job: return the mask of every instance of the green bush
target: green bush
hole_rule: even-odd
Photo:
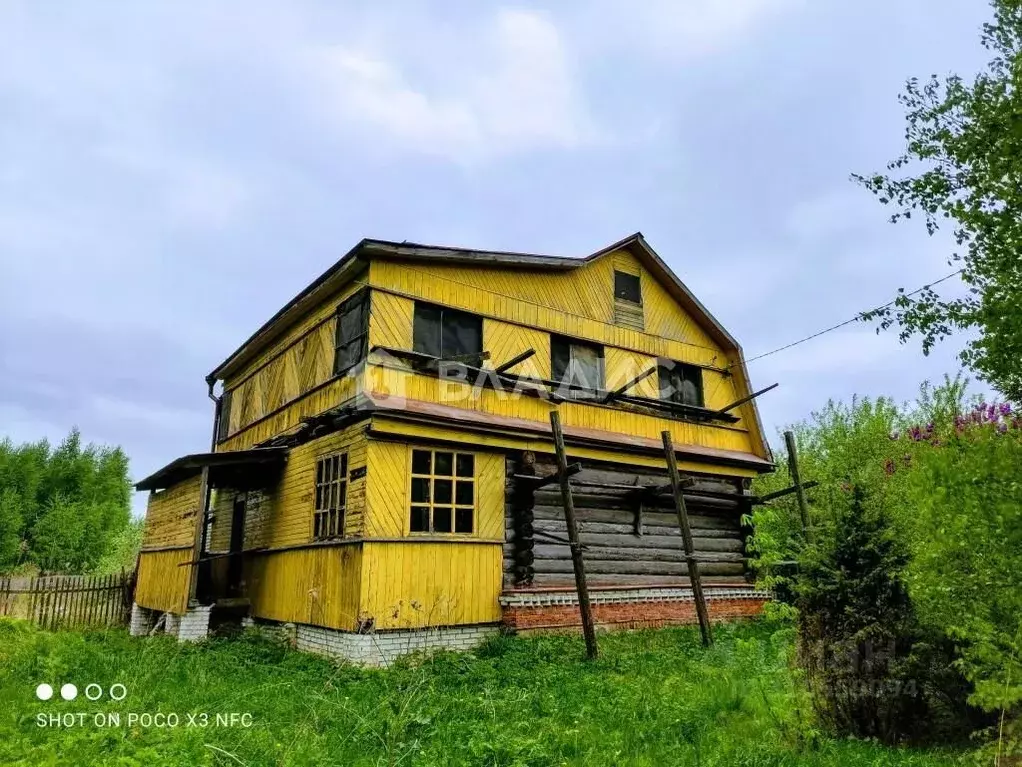
[[[967,381],[958,376],[935,388],[924,383],[915,406],[899,405],[885,399],[854,399],[850,405],[834,403],[794,427],[803,477],[821,484],[810,492],[810,531],[823,545],[846,511],[850,487],[860,487],[871,505],[882,512],[893,536],[903,544],[907,557],[899,577],[905,585],[928,652],[913,660],[917,681],[938,690],[955,690],[955,676],[961,672],[970,684],[969,703],[987,712],[1003,712],[1004,725],[997,736],[1016,737],[1022,702],[1022,594],[1017,575],[1022,571],[1022,487],[1017,472],[1022,463],[1022,425],[1009,404],[986,404],[966,397]],[[750,544],[762,582],[795,599],[794,562],[804,567],[820,554],[805,544],[794,499],[789,497],[757,510],[752,519],[756,531]],[[791,484],[782,458],[777,474],[758,480],[754,491],[762,494]],[[954,668],[948,668],[944,659],[948,646],[954,649]],[[940,710],[955,710],[947,701]]]
[[[906,741],[920,742],[961,738],[976,724],[966,705],[969,687],[953,667],[953,647],[936,632],[926,630],[917,619],[902,576],[909,560],[908,545],[894,532],[882,504],[871,503],[860,486],[854,486],[825,529],[818,530],[819,540],[804,552],[795,590],[798,613],[798,661],[804,670],[819,718],[837,733],[878,739],[890,744]]]

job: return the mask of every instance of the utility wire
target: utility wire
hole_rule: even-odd
[[[746,363],[753,362],[801,344],[860,320],[862,315],[869,312],[873,312],[890,307],[897,302],[898,297],[887,303],[869,310],[864,311],[847,320],[817,332],[811,335],[778,348],[748,359]],[[960,269],[904,295],[906,297],[915,295],[931,287],[960,274],[964,270]]]

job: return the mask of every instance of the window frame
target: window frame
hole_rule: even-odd
[[[641,275],[633,274],[615,269],[614,272],[614,296],[615,300],[623,301],[636,306],[643,306],[642,293]],[[630,298],[622,294],[630,291],[621,283],[624,281],[630,284],[634,279],[634,286],[637,292],[637,300]]]
[[[313,542],[331,541],[344,538],[346,514],[348,480],[348,452],[337,452],[317,457],[314,478],[313,507],[311,537]],[[327,468],[331,462],[336,462],[336,469],[333,476],[328,476]],[[335,488],[338,504],[333,503]],[[322,500],[325,497],[330,498],[325,505]]]
[[[406,536],[476,537],[478,528],[478,486],[476,469],[478,460],[476,453],[444,448],[421,447],[411,446],[408,455],[409,479],[406,497]],[[450,510],[450,530],[436,530],[435,513],[437,507]],[[451,482],[450,501],[437,503],[436,496],[436,480]],[[412,521],[417,509],[426,509],[428,530],[413,530]],[[451,474],[437,473],[437,454],[449,454],[451,458]],[[429,453],[429,473],[416,470],[416,453]],[[472,504],[458,502],[459,486],[471,486]],[[416,480],[426,480],[426,501],[415,500]],[[459,512],[469,511],[470,530],[458,530]],[[467,457],[471,462],[471,473],[459,474],[460,460]]]
[[[355,367],[367,357],[368,349],[370,296],[368,288],[363,288],[339,304],[335,315],[333,376],[340,376]],[[357,310],[362,314],[358,326],[359,332],[347,338],[342,337],[344,327],[343,320],[346,315]],[[341,351],[343,347],[346,351],[355,344],[359,344],[356,355],[344,365],[341,364]]]
[[[474,313],[438,304],[416,300],[413,307],[412,330],[412,350],[441,360],[461,357],[460,361],[469,364],[473,364],[478,367],[482,363],[483,345],[483,316]],[[449,355],[444,348],[444,333],[445,317],[455,315],[469,319],[478,326],[478,351],[472,351],[457,355]],[[439,313],[437,333],[439,347],[437,355],[425,348],[428,344],[416,332],[420,322],[420,312],[427,311]],[[463,357],[474,355],[478,358],[473,361]]]
[[[561,395],[573,400],[594,400],[599,398],[606,389],[606,362],[604,345],[551,333],[550,339],[551,357],[551,380],[557,384],[557,392]],[[598,363],[597,370],[598,384],[591,389],[579,389],[567,388],[565,392],[560,391],[565,388],[565,380],[570,370],[573,359],[573,349],[575,347],[586,347],[597,352]],[[560,378],[557,373],[557,346],[566,346],[568,353],[568,362]],[[577,386],[577,384],[569,383],[566,386]]]
[[[695,365],[661,357],[657,363],[658,391],[658,399],[687,407],[705,408],[705,392],[702,367]],[[683,381],[688,381],[695,384],[698,395],[696,403],[684,401],[683,388],[674,386],[673,380],[664,381],[664,375],[665,369],[672,376],[676,373],[680,373]],[[673,396],[665,396],[665,383],[671,386]]]
[[[226,440],[230,433],[230,421],[233,398],[233,389],[226,389],[221,393],[220,404],[220,409],[218,417],[217,430],[217,439],[218,443]]]

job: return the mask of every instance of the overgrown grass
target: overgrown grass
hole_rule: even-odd
[[[828,739],[815,732],[805,702],[787,667],[788,635],[765,623],[719,627],[714,649],[701,648],[697,630],[679,629],[600,636],[602,659],[584,663],[582,641],[576,637],[498,638],[471,655],[444,654],[379,671],[333,664],[252,635],[189,646],[164,637],[134,640],[121,631],[47,633],[12,621],[0,621],[0,763],[16,765],[372,765],[381,764],[596,765],[892,765],[922,767],[955,763],[952,754],[889,749],[867,742]],[[251,713],[251,727],[188,727],[186,713]],[[128,712],[176,712],[182,721],[176,728],[126,727]],[[126,685],[127,695],[122,702],[84,700],[88,683]],[[87,712],[85,726],[39,727],[37,714]],[[96,728],[90,719],[94,712],[121,712],[121,727]],[[78,685],[79,697],[70,703],[60,699],[59,688],[65,681]],[[34,692],[42,681],[54,685],[54,699],[41,703]]]

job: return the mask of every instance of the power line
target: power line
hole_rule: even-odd
[[[756,361],[814,339],[818,337],[858,321],[864,313],[873,312],[890,307],[897,302],[897,298],[885,304],[857,314],[852,318],[817,332],[811,335],[773,350],[748,359],[746,363]],[[931,287],[960,274],[964,270],[960,269],[904,295],[906,297],[915,295]]]

